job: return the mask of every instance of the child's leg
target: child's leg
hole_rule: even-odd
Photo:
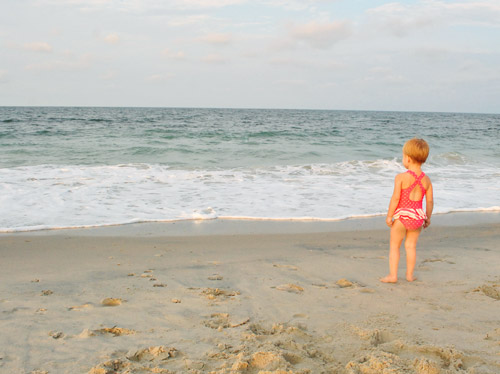
[[[413,274],[416,263],[416,247],[421,229],[420,227],[418,230],[412,230],[407,232],[405,243],[406,256],[407,260],[407,265],[406,278],[410,283],[416,279]]]
[[[400,247],[403,240],[406,234],[406,229],[402,223],[398,220],[395,220],[391,228],[390,241],[389,266],[390,270],[390,274],[380,280],[386,283],[393,283],[397,281],[397,277],[398,267],[400,255]]]

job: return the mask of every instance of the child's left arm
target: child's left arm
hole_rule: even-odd
[[[425,220],[424,224],[424,228],[427,228],[431,223],[431,217],[433,210],[434,203],[433,202],[433,188],[429,178],[429,186],[426,192],[426,214],[427,218]]]

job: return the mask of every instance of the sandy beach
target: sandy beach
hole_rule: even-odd
[[[377,280],[388,272],[388,229],[383,226],[383,218],[343,222],[207,222],[183,224],[144,224],[96,229],[62,230],[0,235],[0,373],[90,373],[94,374],[127,373],[314,373],[377,374],[500,373],[500,220],[498,213],[476,215],[452,214],[434,217],[433,225],[422,234],[417,251],[416,282],[404,281],[405,258],[403,249],[400,267],[400,281],[396,284],[383,284]]]

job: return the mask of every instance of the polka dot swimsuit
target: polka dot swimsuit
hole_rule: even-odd
[[[421,227],[426,219],[426,215],[423,211],[422,204],[426,191],[421,182],[422,178],[426,175],[422,172],[419,177],[412,171],[408,170],[407,172],[411,174],[415,178],[415,182],[409,187],[405,189],[402,189],[398,206],[393,217],[395,219],[399,219],[403,224],[407,230],[415,230]],[[420,200],[410,200],[410,194],[417,185],[418,184],[422,191],[422,196]]]

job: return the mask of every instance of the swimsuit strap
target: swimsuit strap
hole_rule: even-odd
[[[426,191],[421,182],[422,179],[425,175],[425,173],[423,172],[417,177],[416,173],[410,170],[406,171],[416,178],[415,182],[407,189],[411,192],[416,185],[417,184],[419,184],[421,188],[424,195],[425,195]]]

